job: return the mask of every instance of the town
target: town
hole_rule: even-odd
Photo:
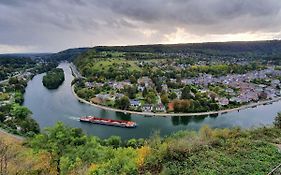
[[[114,108],[142,112],[165,113],[189,113],[214,111],[230,109],[252,103],[256,103],[262,101],[275,99],[281,96],[280,89],[281,71],[280,67],[262,63],[249,61],[245,61],[245,59],[229,59],[205,61],[198,61],[193,57],[181,55],[174,59],[167,58],[167,55],[161,54],[159,59],[146,59],[147,53],[136,54],[139,59],[134,58],[130,52],[130,58],[125,61],[126,55],[123,53],[101,52],[103,53],[94,53],[95,63],[88,70],[82,69],[81,73],[88,78],[76,80],[74,89],[78,96],[92,103]],[[81,63],[76,63],[78,67]]]

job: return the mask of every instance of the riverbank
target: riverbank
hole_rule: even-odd
[[[170,116],[168,117],[177,116],[199,116],[208,115],[221,114],[230,112],[239,111],[244,109],[256,107],[261,105],[265,105],[269,103],[277,102],[277,101],[281,100],[281,97],[276,98],[271,100],[261,101],[262,102],[253,103],[241,106],[236,108],[217,111],[200,112],[196,113],[159,113],[145,112],[141,112],[125,110],[117,109],[100,105],[92,103],[79,97],[78,96],[75,92],[74,90],[74,86],[73,84],[71,88],[73,94],[77,99],[79,101],[86,104],[102,109],[116,112],[120,112],[126,114],[132,114],[150,116]]]

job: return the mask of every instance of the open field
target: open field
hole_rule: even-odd
[[[126,66],[126,68],[130,71],[140,71],[141,69],[136,65],[136,61],[130,61],[123,59],[109,59],[107,60],[103,60],[96,62],[92,68],[93,70],[102,71],[108,71],[110,67],[115,67],[113,68],[120,67]]]

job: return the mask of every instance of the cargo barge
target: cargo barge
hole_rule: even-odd
[[[134,128],[138,125],[136,123],[131,121],[117,120],[101,118],[99,118],[92,116],[88,116],[86,117],[82,117],[80,118],[80,122],[86,122],[96,124],[106,125],[110,126],[114,126],[128,128]]]

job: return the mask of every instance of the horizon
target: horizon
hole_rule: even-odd
[[[0,53],[0,55],[8,55],[25,54],[53,54],[57,53],[71,49],[80,49],[87,48],[91,49],[97,47],[124,47],[137,46],[141,46],[158,45],[176,45],[193,44],[197,44],[214,43],[234,43],[238,42],[240,43],[245,42],[243,43],[250,42],[259,42],[276,41],[281,41],[281,39],[272,39],[270,40],[247,40],[243,41],[238,40],[230,41],[213,41],[209,42],[209,41],[204,42],[200,42],[182,43],[175,43],[167,44],[161,43],[149,44],[145,44],[127,45],[100,45],[89,47],[90,46],[80,47],[66,48],[62,50],[60,50],[56,52],[44,52],[46,51],[38,52],[18,52],[4,53]]]
[[[152,1],[146,0],[137,1],[137,7],[135,2],[126,0],[110,0],[103,2],[96,0],[92,1],[86,0],[76,0],[42,1],[28,0],[24,1],[16,0],[2,0],[0,4],[0,53],[23,53],[30,52],[34,53],[51,52],[58,52],[67,48],[73,48],[103,46],[149,45],[154,44],[200,43],[205,42],[255,41],[264,40],[272,40],[281,38],[281,2],[277,0],[270,0],[244,1],[236,0],[229,2],[221,0],[209,0],[205,1],[199,0],[179,1],[157,0]]]

